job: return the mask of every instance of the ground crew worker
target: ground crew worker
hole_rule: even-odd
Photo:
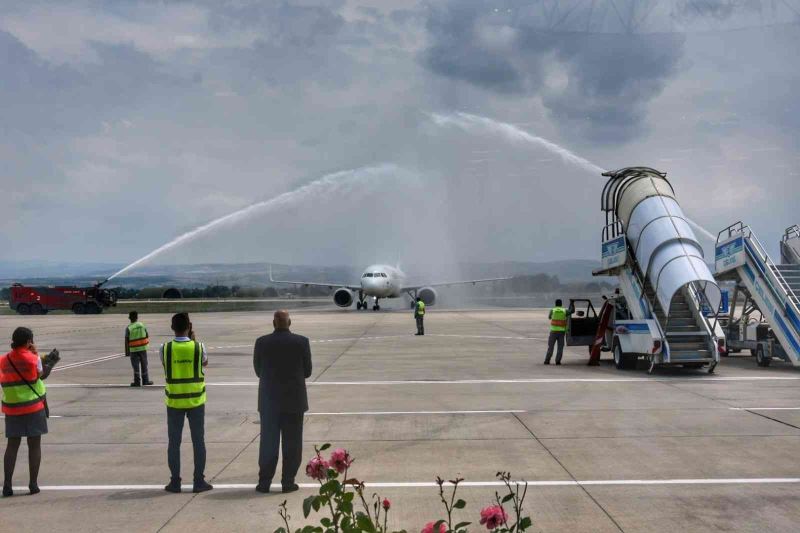
[[[548,317],[550,321],[550,332],[548,340],[548,347],[544,364],[549,366],[556,342],[558,347],[556,358],[556,365],[561,365],[561,361],[563,354],[564,345],[567,326],[567,321],[568,311],[562,305],[562,299],[556,299],[555,306],[550,311]]]
[[[417,327],[417,331],[416,335],[424,335],[424,326],[425,304],[420,297],[417,297],[415,302],[414,309],[414,315],[416,322]]]
[[[125,333],[125,355],[130,358],[134,374],[134,380],[130,385],[133,387],[138,387],[142,385],[151,385],[154,383],[149,380],[148,369],[147,351],[149,343],[149,336],[146,327],[138,321],[138,314],[136,310],[129,313],[129,319],[131,323],[127,327]]]
[[[18,452],[22,437],[26,437],[28,448],[29,478],[29,491],[31,495],[39,493],[38,474],[41,462],[41,435],[48,433],[47,418],[46,388],[43,382],[49,375],[52,369],[59,360],[58,350],[54,350],[44,358],[39,357],[34,343],[32,330],[20,326],[12,334],[12,351],[0,357],[0,383],[2,387],[2,410],[5,420],[5,435],[8,441],[4,456],[4,477],[2,495],[8,497],[13,495],[12,482]]]
[[[187,313],[178,313],[172,317],[171,327],[175,334],[175,338],[161,346],[161,359],[165,374],[165,401],[167,408],[168,446],[168,463],[171,474],[170,482],[165,487],[166,492],[181,493],[180,458],[180,449],[184,420],[188,418],[193,447],[194,463],[193,492],[197,493],[212,490],[212,485],[205,481],[204,472],[206,461],[206,450],[204,438],[204,421],[206,397],[204,368],[209,363],[203,343],[189,338],[193,327]]]

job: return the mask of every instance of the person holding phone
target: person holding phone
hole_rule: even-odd
[[[12,480],[19,448],[23,437],[27,438],[30,477],[29,490],[32,495],[40,492],[38,485],[38,474],[41,462],[41,436],[48,433],[47,416],[46,388],[43,382],[48,376],[59,359],[58,350],[53,350],[44,360],[38,356],[31,329],[19,326],[12,334],[11,352],[0,357],[0,383],[3,392],[2,411],[5,416],[5,434],[8,440],[4,456],[4,477],[2,495],[6,497],[13,495]]]

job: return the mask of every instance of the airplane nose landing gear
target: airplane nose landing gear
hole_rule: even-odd
[[[376,296],[374,299],[373,311],[379,311],[380,309],[379,300]]]

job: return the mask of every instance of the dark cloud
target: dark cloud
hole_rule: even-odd
[[[639,34],[560,32],[549,29],[520,2],[456,1],[430,8],[427,23],[430,44],[422,56],[422,62],[430,71],[447,78],[462,81],[496,93],[525,96],[540,95],[558,125],[593,141],[620,142],[628,140],[643,128],[648,103],[659,94],[676,71],[683,52],[683,38],[673,34]],[[567,80],[556,89],[546,86],[547,67],[565,72]]]

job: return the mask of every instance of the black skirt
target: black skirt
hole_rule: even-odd
[[[22,415],[5,415],[5,437],[10,438],[35,437],[43,435],[48,433],[47,418],[44,409],[36,412]]]

